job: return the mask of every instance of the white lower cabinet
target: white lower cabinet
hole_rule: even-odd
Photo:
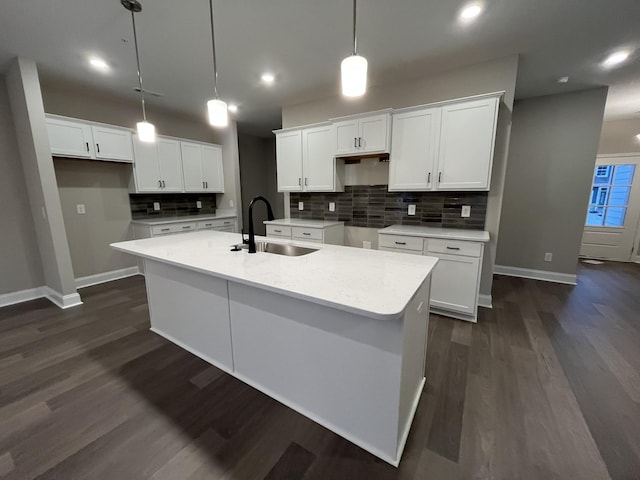
[[[313,243],[341,245],[344,245],[344,222],[330,222],[328,225],[321,221],[312,221],[300,223],[294,220],[287,220],[285,219],[266,222],[266,236],[283,239],[288,239]]]

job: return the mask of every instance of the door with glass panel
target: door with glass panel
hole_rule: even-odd
[[[640,215],[640,179],[640,155],[600,155],[597,159],[589,198],[584,231],[580,253],[581,256],[612,260],[629,261],[635,253],[636,234]]]

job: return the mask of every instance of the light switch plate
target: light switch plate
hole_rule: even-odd
[[[416,205],[409,205],[408,208],[408,215],[412,216],[416,214]]]
[[[302,202],[298,202],[298,210],[302,211],[303,209],[304,211],[304,202],[300,201]]]
[[[76,208],[77,210],[77,214],[83,215],[86,213],[85,206],[84,204],[77,204]]]
[[[461,217],[466,218],[470,217],[471,210],[471,206],[467,205],[463,205],[461,211]]]
[[[549,252],[546,252],[544,256],[544,261],[547,262],[552,262],[553,254]]]
[[[200,201],[196,201],[196,206],[198,209],[202,208],[202,202]]]
[[[159,211],[160,209],[160,202],[154,202],[153,205],[155,211]]]
[[[334,212],[335,210],[335,202],[329,202],[329,210],[330,212]]]

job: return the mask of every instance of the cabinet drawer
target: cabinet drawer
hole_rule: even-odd
[[[422,254],[424,242],[423,238],[419,237],[415,237],[395,235],[379,235],[379,246],[396,249],[420,251]]]
[[[422,255],[422,251],[413,250],[409,250],[389,247],[379,246],[379,250],[382,251],[392,252],[405,254],[416,255]]]
[[[232,229],[235,223],[233,219],[216,219],[214,220],[209,220],[199,221],[197,224],[197,230],[207,229],[230,228]]]
[[[323,234],[322,229],[296,227],[292,227],[292,238],[295,238],[303,240],[314,240],[323,241]]]
[[[152,226],[151,230],[153,236],[174,233],[184,232],[194,230],[196,230],[197,226],[196,222],[183,222],[185,223],[180,223],[160,225]]]
[[[438,239],[428,239],[427,244],[427,253],[441,253],[453,255],[457,255],[475,257],[480,257],[482,249],[482,245],[480,243],[461,241]]]
[[[266,232],[267,236],[275,236],[282,237],[291,238],[291,227],[267,224],[266,227]]]

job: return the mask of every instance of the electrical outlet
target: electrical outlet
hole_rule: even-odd
[[[335,210],[335,202],[329,202],[329,207],[328,207],[330,212],[334,212]]]
[[[371,241],[363,241],[363,248],[366,249],[370,249],[372,248],[372,244]]]
[[[467,205],[463,205],[461,211],[461,217],[466,218],[470,217],[471,210],[471,206]]]
[[[416,214],[416,205],[414,205],[412,204],[408,206],[408,215],[413,216]]]
[[[549,252],[546,252],[544,256],[544,261],[547,262],[552,262],[553,254]]]
[[[300,201],[299,203],[298,201],[298,210],[300,210],[300,211],[304,210],[304,202]]]
[[[84,204],[77,204],[76,206],[77,214],[82,215],[83,215],[86,213],[85,206]]]
[[[229,207],[232,208],[234,207],[234,202],[233,200],[229,200]]]
[[[159,211],[160,209],[160,202],[154,202],[153,205],[153,207],[155,211]]]
[[[202,207],[202,202],[200,201],[196,201],[196,208],[201,209]]]

